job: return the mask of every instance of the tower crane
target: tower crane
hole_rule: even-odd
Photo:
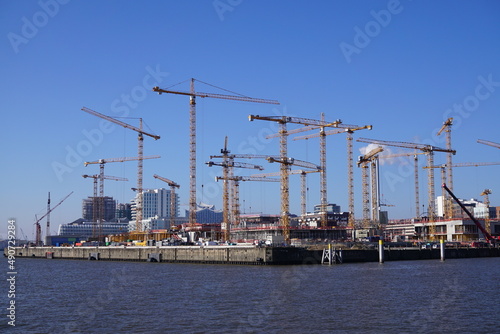
[[[443,131],[445,131],[446,143],[446,147],[448,150],[452,150],[451,137],[451,127],[453,123],[453,118],[448,118],[443,124],[439,131],[437,132],[437,136],[440,136]],[[453,164],[452,160],[452,156],[453,154],[449,152],[447,154],[446,167],[446,171],[448,183],[447,182],[448,187],[452,192],[453,190],[453,185],[452,164]]]
[[[221,162],[216,162],[210,161],[206,163],[209,167],[214,166],[219,166],[223,167],[223,176],[220,178],[216,178],[216,182],[220,179],[224,180],[223,185],[223,227],[224,233],[223,237],[224,241],[230,241],[230,222],[229,215],[230,217],[229,202],[229,181],[239,181],[238,177],[230,176],[228,171],[233,168],[247,168],[263,170],[264,169],[262,166],[238,162],[234,162],[234,160],[228,158],[227,141],[226,142],[226,147],[222,150],[224,154],[224,160]],[[239,220],[239,219],[235,217],[239,217],[239,206],[238,204],[238,208],[233,207],[233,214],[235,218]],[[236,201],[234,199],[234,192],[238,190],[234,188],[238,186],[233,185],[233,205],[236,205]]]
[[[489,199],[489,195],[492,194],[492,193],[491,189],[486,189],[479,195],[484,196],[484,201],[487,209],[487,213],[485,219],[485,228],[487,232],[491,234],[490,216],[489,211],[490,202]]]
[[[100,164],[100,175],[101,180],[104,176],[104,167],[106,163],[118,162],[133,161],[140,161],[148,159],[153,159],[160,158],[160,156],[157,155],[153,156],[149,156],[115,158],[105,159],[100,159],[96,161],[84,162],[84,166],[88,166],[90,164]],[[138,212],[137,206],[140,204],[138,203],[136,203],[136,230],[141,232],[142,228],[142,206],[141,206]],[[101,181],[100,186],[101,208],[101,212],[103,208],[104,187],[104,183]],[[137,202],[139,202],[139,198],[142,199],[142,189],[137,188],[136,190],[138,194],[137,197]],[[140,210],[141,214],[140,220],[137,219],[137,213],[138,215]],[[142,169],[140,175],[141,183],[142,188]],[[102,211],[100,214],[100,218],[103,216]],[[141,204],[142,205],[142,200]]]
[[[53,207],[48,210],[48,212],[41,217],[37,219],[35,223],[34,223],[36,231],[35,241],[35,245],[37,246],[41,246],[42,245],[41,234],[41,228],[40,221],[46,217],[48,215],[56,208],[60,205],[72,194],[73,194],[73,190]],[[47,236],[49,235],[49,231],[46,231]]]
[[[485,166],[500,165],[500,162],[468,162],[464,163],[456,163],[451,165],[451,167],[476,167]],[[446,218],[451,219],[453,215],[451,203],[445,195],[445,189],[446,188],[442,187],[443,192],[442,196],[443,196],[445,211],[444,209],[444,214]],[[447,181],[447,177],[445,173],[445,170],[447,166],[446,164],[441,164],[443,165],[424,166],[423,169],[430,169],[441,168],[441,183],[445,185]]]
[[[322,126],[316,125],[306,125],[300,128],[289,130],[287,130],[287,135],[295,134],[301,132],[319,129],[320,139],[320,164],[321,168],[320,173],[320,203],[322,210],[323,214],[321,216],[321,225],[326,228],[327,222],[327,215],[326,210],[327,202],[327,179],[326,156],[326,142],[325,127],[334,127],[343,122],[339,119],[334,122],[330,123],[325,122],[324,113],[321,113],[321,118]],[[276,137],[281,136],[280,132],[266,136],[267,140],[268,139]],[[338,128],[338,130],[330,130],[331,133],[340,133],[345,131]],[[307,138],[297,137],[293,140],[302,139],[309,139]],[[305,182],[303,178],[302,181]]]
[[[372,130],[372,125],[361,126],[344,124],[340,121],[333,127],[340,128],[326,131],[322,130],[318,133],[310,135],[295,137],[294,140],[309,139],[309,138],[320,137],[320,150],[321,160],[326,162],[326,143],[325,136],[342,133],[346,133],[347,155],[348,185],[348,193],[349,217],[349,226],[354,227],[354,190],[353,167],[353,151],[352,147],[353,133],[356,131],[365,129]],[[321,180],[322,188],[326,189],[326,174],[323,175]]]
[[[483,144],[494,147],[499,148],[500,148],[500,144],[495,142],[479,139],[478,138],[477,142]]]
[[[420,217],[419,183],[418,155],[426,154],[423,152],[413,151],[415,152],[402,153],[383,155],[379,155],[378,159],[387,159],[401,157],[406,157],[413,156],[414,166],[414,180],[415,212],[415,217],[418,218]]]
[[[286,123],[302,124],[300,125],[311,126],[330,127],[338,125],[339,121],[331,123],[321,120],[284,116],[269,116],[249,115],[249,121],[258,120],[262,120],[275,122],[279,124],[280,144],[280,160],[273,158],[268,159],[268,161],[281,163],[280,172],[281,170],[281,218],[285,243],[289,244],[290,240],[289,221],[289,174],[288,174],[291,164],[287,161],[288,157],[287,146],[287,139],[288,135]],[[318,170],[322,169],[318,166]]]
[[[415,143],[405,142],[388,141],[364,138],[360,138],[356,141],[361,142],[376,144],[383,146],[390,146],[407,148],[412,149],[417,149],[425,153],[427,157],[427,166],[434,166],[434,152],[442,152],[456,154],[456,151],[448,149],[436,147],[431,145]],[[434,172],[433,168],[428,168],[428,205],[429,217],[431,224],[431,229],[430,234],[433,235],[434,233],[435,226],[433,223],[435,219],[435,203],[434,196],[435,198],[434,179]]]
[[[246,159],[264,159],[270,162],[277,162],[284,161],[289,164],[296,166],[316,170],[320,171],[321,167],[315,164],[305,161],[297,159],[290,157],[285,157],[283,160],[281,156],[271,155],[261,155],[239,154],[231,154],[227,156],[231,159],[237,158]],[[222,155],[215,155],[210,157],[211,159],[216,158],[222,158]]]
[[[362,185],[363,221],[365,228],[369,227],[370,211],[370,203],[368,181],[368,164],[370,164],[371,174],[371,213],[373,221],[379,221],[378,212],[379,207],[378,194],[377,166],[376,163],[378,154],[384,150],[380,145],[362,156],[359,156],[357,166],[362,168]]]
[[[321,170],[305,170],[299,169],[301,170],[291,170],[289,171],[289,175],[295,175],[299,174],[301,177],[301,214],[303,217],[306,215],[307,200],[306,202],[307,194],[307,182],[306,175],[310,173],[321,173]],[[270,173],[254,174],[250,176],[257,177],[265,177],[280,176],[280,172],[272,172]]]
[[[143,179],[143,135],[149,136],[156,140],[160,139],[160,136],[147,132],[142,129],[142,118],[140,118],[140,124],[139,128],[123,122],[111,117],[85,107],[80,109],[90,114],[101,118],[121,126],[132,130],[138,132],[138,156],[137,189],[136,218],[136,230],[142,230],[142,201]]]
[[[446,175],[441,177],[447,179],[448,186],[451,191],[453,191],[453,186],[452,163],[452,153],[447,153],[447,158],[445,166],[441,169],[441,173],[446,173]],[[446,134],[446,148],[451,150],[452,147],[451,142],[451,127],[453,123],[453,118],[448,118],[443,124],[439,131],[437,132],[437,136],[441,135],[444,130]],[[447,192],[442,187],[442,195],[444,206],[444,216],[450,218],[452,214],[452,210],[451,201]],[[444,180],[443,183],[447,183]]]
[[[180,185],[171,180],[164,177],[162,177],[154,173],[153,177],[167,183],[170,188],[170,227],[171,229],[174,225],[174,219],[176,215],[177,212],[176,207],[175,188],[180,188]]]
[[[105,175],[101,176],[100,174],[90,175],[85,174],[81,176],[84,178],[93,178],[93,207],[92,220],[93,222],[102,221],[103,217],[98,218],[98,214],[102,213],[103,207],[98,211],[98,205],[101,206],[103,205],[102,200],[103,202],[103,194],[101,194],[101,201],[102,202],[98,203],[97,193],[97,189],[98,179],[102,184],[106,178],[107,180],[122,181],[128,181],[128,179],[126,178]],[[102,226],[99,226],[99,237],[101,236],[102,230]],[[93,233],[93,237],[96,237],[95,225],[94,224]]]
[[[326,156],[326,141],[325,126],[320,127],[316,126],[306,125],[304,127],[288,131],[288,134],[292,134],[312,130],[319,129],[320,155],[320,164],[321,168],[320,173],[320,202],[322,214],[321,217],[321,223],[322,227],[327,227],[327,212],[326,208],[328,203],[327,196],[327,179]],[[327,126],[336,126],[343,122],[339,119],[332,123],[327,124]],[[344,132],[341,128],[336,130],[329,130],[333,133],[333,132],[337,133]],[[323,123],[325,119],[324,113],[321,113],[321,120]],[[293,139],[296,140],[301,138],[298,137]],[[308,139],[310,137],[304,137],[304,139]],[[303,183],[305,181],[303,177],[302,179]]]
[[[190,108],[189,112],[190,116],[190,168],[189,166],[190,174],[190,186],[189,191],[190,195],[189,202],[189,223],[192,227],[196,222],[196,97],[205,98],[214,98],[232,100],[258,103],[275,104],[279,104],[277,100],[272,100],[253,98],[241,95],[233,95],[219,94],[196,92],[194,86],[195,80],[193,77],[190,81],[190,92],[177,91],[166,89],[162,89],[157,86],[153,87],[153,91],[160,94],[165,93],[181,95],[185,95],[190,97]],[[205,83],[199,80],[199,82]]]

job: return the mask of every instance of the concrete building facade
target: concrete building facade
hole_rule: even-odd
[[[172,195],[170,189],[160,188],[158,189],[147,189],[143,190],[143,199],[142,204],[143,210],[142,211],[143,220],[146,220],[150,218],[169,218],[171,210],[171,197]],[[179,198],[176,192],[174,195],[175,204],[175,208],[174,217],[178,217],[179,213]],[[136,205],[135,204],[137,199],[133,199],[131,204],[132,212],[132,220],[135,220]]]
[[[116,210],[116,201],[111,197],[106,196],[102,198],[100,197],[90,197],[83,199],[82,204],[82,217],[87,221],[97,221],[101,207],[101,203],[104,203],[103,210],[103,217],[104,221],[110,221],[115,218]],[[97,206],[94,212],[94,203]],[[94,214],[96,215],[94,218]]]

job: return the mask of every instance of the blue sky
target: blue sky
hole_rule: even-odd
[[[145,154],[163,156],[144,163],[144,187],[162,187],[166,185],[151,176],[156,173],[180,183],[181,204],[188,204],[188,97],[154,94],[151,86],[169,87],[192,77],[247,96],[280,100],[279,106],[212,99],[198,99],[198,200],[221,207],[220,185],[212,180],[221,170],[204,166],[210,155],[219,153],[227,134],[232,153],[279,154],[279,140],[265,140],[264,135],[276,130],[275,125],[264,121],[248,122],[248,114],[271,115],[283,114],[318,119],[323,111],[328,120],[342,119],[346,124],[373,125],[373,130],[358,131],[354,136],[387,140],[430,143],[444,148],[444,138],[434,136],[445,119],[454,117],[453,148],[458,150],[453,162],[500,161],[499,149],[475,143],[478,138],[498,142],[498,108],[500,104],[499,19],[500,4],[496,1],[244,1],[70,1],[43,0],[39,1],[4,1],[0,3],[1,58],[0,104],[3,126],[1,145],[3,153],[1,198],[1,235],[5,235],[7,218],[16,217],[22,232],[30,238],[34,235],[34,216],[45,212],[47,192],[51,192],[53,205],[73,190],[73,195],[51,214],[51,233],[56,233],[58,225],[81,217],[81,199],[92,195],[92,182],[80,175],[98,173],[97,166],[83,167],[83,161],[137,155],[136,132],[116,127],[106,133],[100,128],[101,120],[80,110],[84,106],[112,116],[142,117],[151,131],[161,136],[159,141],[145,137]],[[401,162],[381,166],[381,190],[385,202],[396,206],[388,208],[390,218],[408,218],[414,215],[413,177]],[[328,199],[347,210],[347,183],[345,134],[328,136]],[[496,176],[499,167],[455,168],[455,191],[458,197],[477,198],[484,188],[492,188],[491,203],[500,206],[500,182]],[[240,186],[242,205],[245,212],[279,213],[279,184],[247,182]],[[127,202],[134,196],[130,188],[136,186],[136,162],[107,164],[105,174],[129,178],[128,182],[107,181],[104,192],[121,202]],[[289,142],[290,156],[319,164],[318,139]],[[308,210],[319,202],[319,175],[309,175]],[[291,212],[300,213],[299,178],[291,177]],[[360,170],[355,166],[356,217],[361,217]],[[426,173],[420,173],[421,203],[427,203]],[[224,93],[197,82],[197,91]],[[366,144],[354,142],[355,158]],[[270,173],[279,166],[253,161],[263,165]],[[445,155],[436,154],[436,163],[445,163]],[[188,91],[188,81],[174,88]],[[122,119],[137,126],[138,119]]]

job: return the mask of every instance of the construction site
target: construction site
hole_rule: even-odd
[[[172,174],[167,178],[154,173],[154,178],[163,182],[169,187],[169,215],[165,223],[168,228],[155,229],[145,223],[143,215],[144,178],[143,171],[144,160],[159,159],[158,155],[144,156],[144,136],[159,140],[160,136],[144,130],[142,117],[138,127],[85,107],[81,111],[137,133],[137,157],[103,158],[85,162],[84,166],[99,165],[99,173],[81,175],[93,181],[93,196],[89,198],[91,237],[85,238],[50,236],[50,212],[63,203],[71,193],[51,208],[50,193],[46,214],[36,220],[36,240],[32,246],[54,245],[89,246],[115,245],[124,246],[206,245],[211,242],[223,245],[284,246],[304,246],[337,242],[373,242],[379,240],[416,243],[447,241],[468,244],[483,241],[494,245],[500,236],[500,225],[495,207],[490,206],[488,195],[493,192],[486,188],[480,195],[485,197],[480,209],[466,206],[453,193],[453,168],[500,165],[500,162],[479,162],[453,163],[456,152],[452,145],[453,118],[447,118],[436,135],[446,137],[446,148],[426,144],[354,137],[359,131],[370,130],[375,126],[346,124],[341,120],[327,120],[323,113],[316,119],[287,116],[273,116],[249,115],[248,120],[252,122],[262,121],[274,123],[280,129],[277,133],[268,135],[267,139],[280,138],[275,155],[241,154],[231,152],[228,137],[220,138],[224,144],[219,153],[211,156],[205,167],[219,168],[221,174],[215,178],[222,186],[222,221],[204,225],[197,221],[197,150],[196,107],[198,98],[220,99],[262,104],[279,105],[278,101],[244,96],[197,92],[195,88],[195,79],[190,79],[190,91],[179,91],[154,87],[152,92],[185,96],[188,102],[189,122],[189,183],[183,183]],[[390,205],[381,202],[379,176],[380,160],[402,157],[413,160],[415,216],[405,220],[391,221],[381,207]],[[134,188],[133,219],[135,224],[124,225],[123,233],[107,233],[105,181],[129,181],[125,178],[105,174],[105,164],[137,160],[137,184]],[[347,184],[346,195],[348,206],[347,210],[334,209],[328,198],[327,137],[336,134],[345,135],[346,142]],[[279,182],[280,196],[280,213],[262,214],[242,214],[240,200],[240,182]],[[319,138],[319,164],[289,156],[288,144],[312,138]],[[319,203],[313,212],[307,212],[307,177],[311,174],[319,174]],[[423,169],[427,175],[427,203],[420,204],[419,173],[419,156],[425,156],[426,163]],[[188,186],[189,197],[187,215],[183,221],[179,218],[177,188]],[[369,144],[370,150],[354,159],[353,140]],[[290,208],[290,191],[300,192],[300,208]],[[355,191],[361,193],[362,200],[361,217],[355,217]],[[263,173],[264,167],[259,162],[279,164],[279,172]],[[300,189],[290,190],[290,177],[300,176]],[[479,138],[478,143],[499,149],[500,144]],[[438,164],[434,162],[436,152],[445,154],[446,163]],[[361,175],[361,189],[355,189],[354,176],[358,169]],[[47,219],[46,240],[42,238],[41,221]],[[234,169],[251,169],[248,176],[239,175]],[[394,154],[385,152],[391,147],[400,149],[400,153]],[[435,170],[440,170],[440,182],[435,181]],[[441,196],[436,197],[437,183],[441,189]],[[296,126],[288,130],[288,124]]]

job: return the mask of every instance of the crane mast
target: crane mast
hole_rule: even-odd
[[[357,165],[362,168],[362,184],[363,224],[364,228],[370,227],[370,210],[372,217],[372,221],[378,221],[378,206],[379,208],[378,200],[376,164],[375,163],[378,154],[384,150],[380,146],[373,149],[364,155],[359,157],[358,160]],[[371,211],[370,208],[370,194],[368,180],[368,174],[369,164],[371,171]]]
[[[189,225],[193,227],[196,223],[196,155],[196,99],[194,83],[194,79],[192,77],[190,84],[190,89],[189,116],[189,134],[190,138],[189,149],[189,157],[190,161],[189,168],[190,172],[189,177],[190,177],[189,190]]]
[[[196,223],[196,97],[207,98],[205,97],[232,100],[258,103],[279,104],[279,102],[275,100],[260,99],[243,96],[207,93],[196,92],[194,82],[195,84],[195,79],[191,77],[190,84],[190,91],[186,92],[162,89],[157,86],[151,89],[159,94],[165,93],[181,95],[185,95],[190,97],[189,106],[189,133],[190,139],[189,148],[190,152],[189,157],[190,161],[189,168],[190,173],[189,198],[189,224],[193,227]]]
[[[46,231],[46,236],[49,236],[50,230],[50,197],[50,192],[48,192],[47,210],[47,214]]]
[[[443,124],[437,134],[439,136],[444,131],[445,131],[446,143],[446,147],[448,150],[452,150],[451,137],[451,127],[453,123],[453,118],[448,118]],[[452,163],[452,158],[453,154],[449,152],[447,155],[446,170],[448,183],[447,184],[448,188],[452,191],[453,191],[453,184],[452,167],[453,161]]]

